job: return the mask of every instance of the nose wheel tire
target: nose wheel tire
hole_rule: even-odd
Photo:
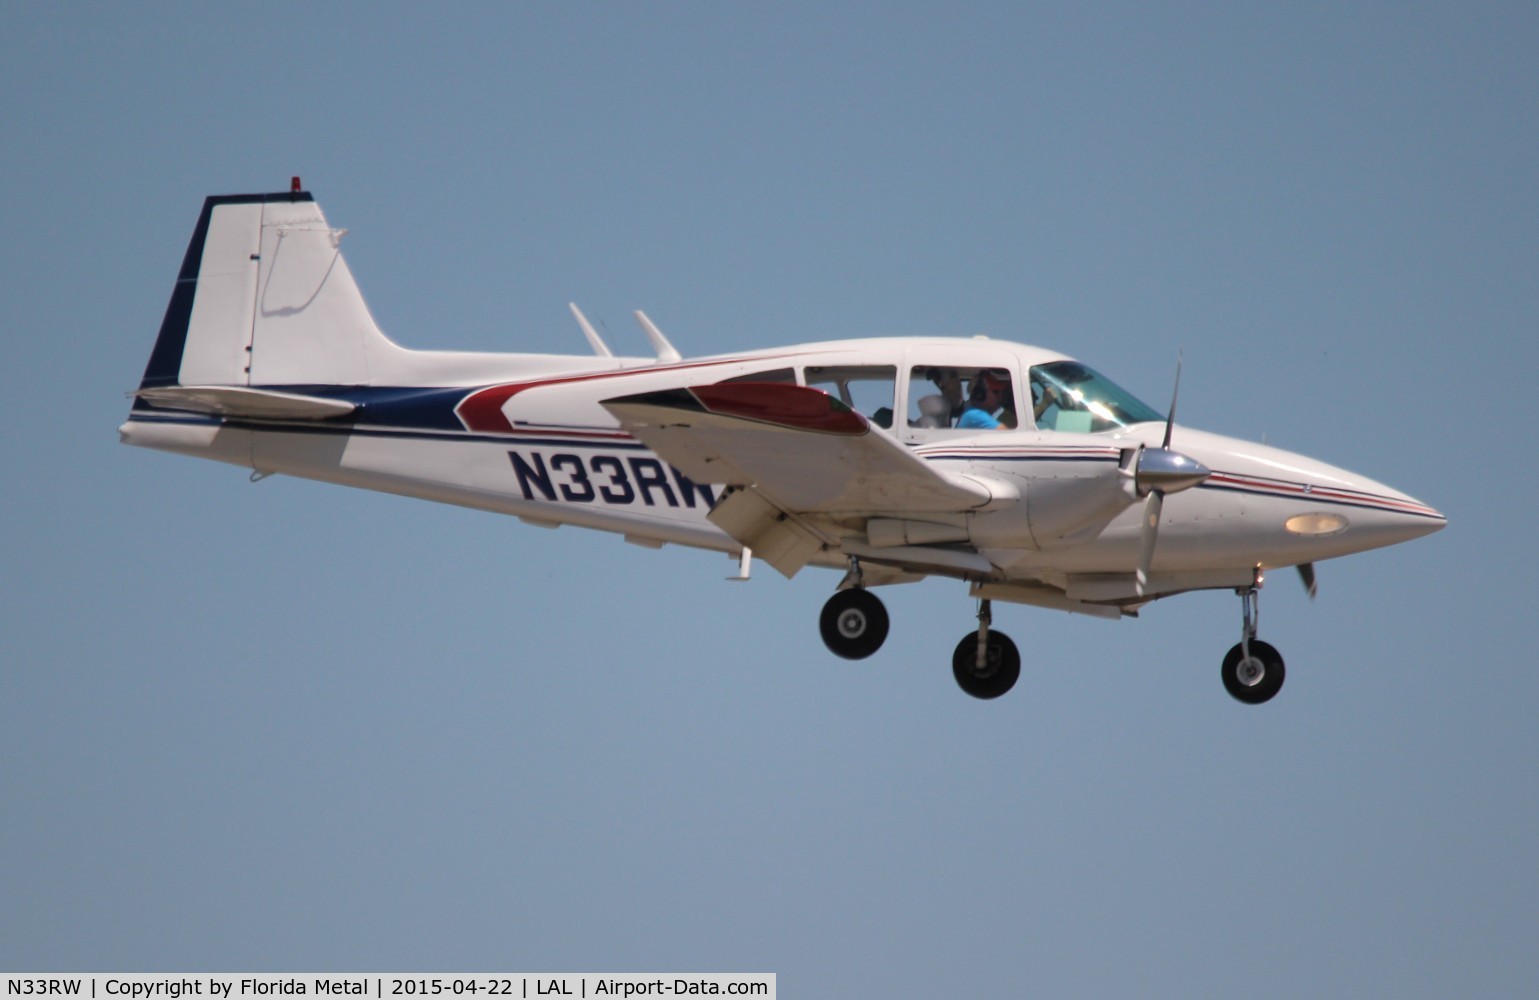
[[[1248,704],[1260,704],[1268,701],[1280,691],[1285,679],[1285,669],[1283,659],[1276,649],[1266,642],[1252,639],[1248,641],[1249,651],[1248,658],[1243,644],[1236,644],[1224,658],[1221,670],[1223,684],[1230,695],[1239,701]]]
[[[978,637],[976,633],[968,633],[957,645],[953,658],[953,668],[955,679],[964,692],[976,698],[988,700],[1002,696],[1012,688],[1020,676],[1021,656],[1014,642],[1003,633],[990,630],[987,635],[984,663],[981,669],[978,664]]]
[[[860,587],[836,592],[826,603],[821,613],[819,625],[822,639],[831,652],[845,659],[863,659],[875,653],[885,641],[889,630],[889,617],[881,600]]]

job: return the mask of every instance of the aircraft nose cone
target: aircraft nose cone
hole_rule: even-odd
[[[1215,470],[1202,489],[1242,494],[1245,498],[1245,518],[1256,526],[1276,529],[1281,546],[1276,557],[1280,562],[1298,562],[1335,557],[1407,541],[1436,532],[1448,524],[1443,512],[1387,484],[1307,456],[1257,443],[1182,430],[1181,443],[1208,462]]]
[[[1431,534],[1447,526],[1447,518],[1442,512],[1413,498],[1406,497],[1407,508],[1399,514],[1401,530],[1405,531],[1407,539]]]
[[[1350,490],[1330,486],[1316,487],[1312,495],[1335,503],[1318,513],[1311,512],[1293,516],[1285,525],[1295,535],[1331,535],[1341,531],[1358,543],[1373,547],[1397,544],[1431,534],[1445,527],[1448,521],[1442,512],[1406,494],[1381,483],[1359,477]]]
[[[1379,512],[1386,527],[1393,526],[1404,532],[1407,539],[1434,533],[1447,525],[1447,519],[1442,512],[1405,493],[1381,483],[1367,480],[1359,483],[1359,488],[1374,499],[1373,507]]]

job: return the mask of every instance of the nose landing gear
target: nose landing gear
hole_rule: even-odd
[[[1271,645],[1255,638],[1259,619],[1258,593],[1255,587],[1237,591],[1242,600],[1243,625],[1241,642],[1233,647],[1224,658],[1221,668],[1222,681],[1228,693],[1238,701],[1248,704],[1261,704],[1270,700],[1280,691],[1285,679],[1285,665],[1280,653]]]

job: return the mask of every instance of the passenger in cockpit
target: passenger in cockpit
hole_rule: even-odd
[[[953,426],[966,408],[963,394],[961,377],[955,368],[943,367],[931,367],[926,372],[926,377],[934,384],[949,408],[949,414],[945,426]]]

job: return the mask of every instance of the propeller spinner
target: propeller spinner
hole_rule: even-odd
[[[1142,521],[1140,554],[1135,583],[1136,594],[1142,596],[1148,583],[1165,495],[1190,488],[1204,482],[1212,472],[1200,462],[1171,449],[1182,362],[1179,356],[1172,399],[1162,444],[1159,448],[1140,447],[1133,473],[1133,479],[1137,494],[1146,497]]]

